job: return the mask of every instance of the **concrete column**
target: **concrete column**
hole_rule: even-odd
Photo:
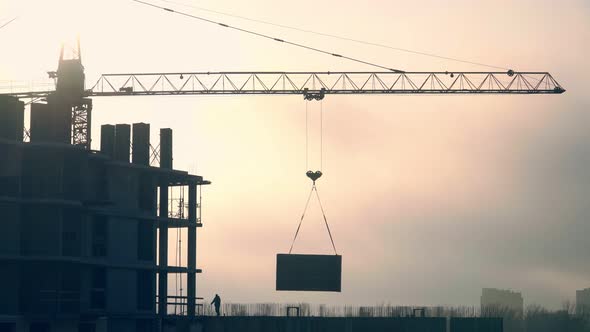
[[[30,142],[44,142],[51,141],[51,137],[48,126],[48,123],[51,123],[50,119],[49,108],[48,104],[32,103],[30,110]]]
[[[129,162],[130,150],[130,126],[127,124],[117,124],[115,127],[115,140],[114,155],[114,159],[118,161]]]
[[[48,99],[48,104],[50,113],[49,118],[50,122],[45,124],[49,129],[51,133],[51,141],[54,142],[66,144],[71,144],[72,140],[72,106],[65,99],[49,96]]]
[[[160,129],[160,167],[163,168],[172,169],[172,129]],[[159,244],[160,251],[159,256],[159,263],[161,267],[168,267],[168,228],[167,222],[161,222]],[[162,317],[166,315],[167,289],[167,283],[168,277],[167,272],[161,271],[159,275],[159,313]],[[167,218],[169,213],[168,200],[168,186],[160,186],[160,208],[159,212],[160,218]]]
[[[159,267],[164,269],[168,267],[168,223],[160,221],[159,244]],[[165,316],[167,313],[167,289],[168,273],[160,268],[159,275],[158,291],[159,299],[158,311],[160,316]],[[160,218],[168,218],[168,186],[161,186],[160,189],[159,214]]]
[[[104,154],[112,158],[114,154],[115,138],[115,125],[101,125],[101,134],[100,151]]]
[[[0,138],[22,142],[23,138],[24,118],[24,103],[16,98],[8,96],[0,96]]]
[[[172,144],[173,146],[172,135],[172,129],[166,128],[162,128],[160,131],[160,168],[172,169],[173,165]]]
[[[133,135],[132,133],[133,140],[132,159],[132,163],[147,166],[149,166],[150,158],[150,125],[145,123],[133,123]]]
[[[47,104],[32,103],[31,108],[30,120],[31,142],[49,142],[67,144],[71,144],[72,109],[70,105],[65,102],[61,99],[54,96],[49,96]]]
[[[195,271],[196,267],[196,224],[197,218],[196,214],[197,210],[197,189],[196,184],[192,183],[187,187],[189,188],[188,197],[189,201],[188,210],[188,220],[189,224],[188,228],[187,251],[187,266],[189,270],[187,274],[187,315],[190,317],[195,315],[196,280],[196,275]]]

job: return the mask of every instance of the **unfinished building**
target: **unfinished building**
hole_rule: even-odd
[[[199,190],[209,182],[199,176],[172,169],[172,129],[160,129],[159,154],[150,144],[150,125],[145,123],[108,125],[101,126],[100,151],[94,151],[85,146],[72,144],[75,127],[71,106],[57,98],[48,98],[46,103],[30,104],[30,133],[24,130],[24,103],[15,98],[0,96],[0,245],[0,331],[20,332],[77,331],[157,331],[168,316],[170,303],[183,305],[182,315],[194,318],[197,305],[196,275],[200,272],[196,264],[197,229],[201,226]],[[186,229],[185,266],[169,264],[168,241],[170,228]],[[170,274],[182,274],[186,279],[186,295],[168,294]],[[174,213],[170,193],[173,188],[187,193],[180,206],[181,213]],[[160,160],[157,167],[149,165],[153,160]],[[22,139],[29,134],[30,142]]]

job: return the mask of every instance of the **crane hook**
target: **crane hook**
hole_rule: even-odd
[[[306,176],[310,178],[313,182],[315,185],[315,181],[320,178],[323,174],[321,171],[318,171],[314,172],[310,170],[306,172]]]

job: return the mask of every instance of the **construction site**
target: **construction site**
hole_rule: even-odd
[[[173,168],[173,129],[159,129],[159,142],[150,142],[150,123],[101,124],[100,151],[90,150],[92,102],[84,82],[84,69],[80,56],[65,60],[62,53],[57,71],[55,91],[0,96],[0,155],[5,156],[0,166],[0,208],[3,230],[0,234],[0,293],[4,294],[0,309],[0,332],[97,331],[309,331],[362,331],[466,331],[480,325],[479,331],[501,331],[502,319],[481,318],[457,319],[450,325],[446,318],[411,316],[407,318],[281,318],[261,317],[222,319],[204,316],[202,299],[197,291],[197,275],[201,272],[196,261],[197,230],[203,226],[200,215],[201,186],[212,184],[203,177]],[[277,290],[308,291],[341,291],[341,255],[293,255],[289,252],[277,257]],[[207,90],[188,89],[186,93],[298,93],[311,100],[323,98],[326,93],[366,93],[362,90],[314,89],[305,88],[270,90],[217,90],[213,87]],[[169,231],[179,228],[187,229],[186,266],[176,266],[168,262]],[[179,274],[187,279],[186,295],[168,295],[169,276]],[[121,88],[113,90],[112,95],[166,93],[165,90],[139,91],[132,86],[136,76],[131,75]],[[528,89],[499,90],[492,85],[492,93],[560,93],[564,91],[558,84],[543,90]],[[18,98],[30,98],[30,124],[24,124],[25,103]],[[309,171],[308,175],[314,182],[323,174]],[[548,83],[555,82],[547,72],[542,78]],[[115,88],[104,76],[99,83]],[[367,93],[391,93],[377,88]],[[468,93],[470,89],[448,90],[457,93]],[[417,89],[396,92],[425,93]],[[428,90],[434,94],[445,90]],[[197,79],[192,73],[187,79]],[[486,90],[472,90],[480,94]]]
[[[219,311],[219,303],[211,302],[197,287],[203,272],[197,260],[197,241],[200,230],[209,224],[202,217],[203,186],[215,186],[206,175],[175,169],[174,156],[193,152],[174,149],[175,128],[159,128],[158,124],[141,122],[141,115],[132,123],[99,123],[100,139],[94,139],[93,126],[93,99],[138,96],[296,96],[306,101],[305,138],[306,177],[311,181],[311,189],[288,252],[276,253],[276,283],[274,291],[339,293],[344,291],[346,261],[338,251],[316,185],[323,174],[323,131],[320,131],[320,167],[308,167],[307,105],[335,95],[456,95],[562,95],[566,90],[549,72],[505,70],[485,71],[405,71],[214,21],[159,5],[132,0],[151,9],[202,21],[279,43],[377,68],[381,71],[298,71],[150,72],[101,74],[96,81],[87,82],[79,39],[72,53],[67,56],[62,45],[57,70],[48,72],[53,86],[0,93],[0,290],[0,332],[141,332],[294,331],[499,332],[507,330],[503,318],[496,314],[455,316],[451,313],[430,311],[424,307],[408,307],[399,312],[323,314],[300,313],[303,307],[295,304],[261,311],[265,314],[242,315],[238,305],[227,316]],[[316,200],[334,254],[296,254],[292,252],[311,199]],[[176,250],[174,262],[170,259],[172,250]],[[523,305],[521,296],[519,304],[521,318]],[[319,127],[323,130],[322,112]],[[215,303],[216,315],[210,308]]]

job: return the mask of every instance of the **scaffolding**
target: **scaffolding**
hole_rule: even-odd
[[[197,302],[203,298],[196,295],[196,274],[202,271],[196,268],[196,256],[197,228],[202,227],[202,186],[210,183],[206,181],[197,182],[188,180],[183,182],[162,184],[158,188],[158,220],[158,290],[157,294],[158,312],[160,316],[172,315],[193,316],[197,313]],[[174,247],[173,255],[169,254],[168,249]],[[168,261],[173,258],[173,262]]]

